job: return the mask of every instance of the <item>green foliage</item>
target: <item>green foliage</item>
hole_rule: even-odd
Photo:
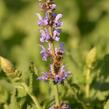
[[[73,109],[108,109],[109,101],[109,40],[109,29],[108,31],[109,25],[109,1],[107,0],[63,0],[56,0],[58,7],[58,12],[62,12],[64,16],[63,15],[64,26],[62,27],[63,31],[61,35],[61,41],[65,43],[65,51],[64,62],[69,70],[71,71],[71,75],[69,79],[65,82],[63,86],[59,86],[60,99],[70,103]],[[52,91],[50,85],[52,83],[46,84],[37,80],[37,76],[41,75],[41,72],[47,71],[49,65],[42,61],[40,55],[39,37],[38,26],[37,28],[35,13],[39,11],[38,9],[38,4],[36,0],[0,0],[0,109],[36,109],[40,108],[39,103],[43,109],[48,109],[50,105],[54,104],[54,96]],[[93,52],[89,51],[92,49]]]
[[[108,100],[105,105],[104,108],[104,109],[108,109],[109,107],[109,100]]]

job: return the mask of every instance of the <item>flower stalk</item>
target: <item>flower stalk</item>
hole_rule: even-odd
[[[54,93],[55,99],[56,106],[60,106],[59,93],[58,89],[58,85],[54,85],[55,95]]]
[[[60,38],[61,29],[60,28],[63,24],[63,22],[61,22],[62,14],[58,14],[54,12],[56,8],[56,3],[55,5],[54,0],[47,0],[43,1],[40,1],[40,7],[44,14],[43,18],[39,13],[36,14],[38,17],[39,18],[38,23],[39,26],[43,28],[40,29],[40,37],[41,47],[42,49],[40,53],[43,61],[47,61],[48,59],[48,57],[51,61],[50,67],[49,71],[43,73],[43,75],[38,77],[38,80],[48,81],[52,81],[53,83],[54,90],[55,104],[53,108],[53,109],[59,109],[63,108],[64,107],[65,109],[69,109],[69,106],[63,103],[60,103],[59,96],[58,88],[58,84],[61,84],[66,80],[70,73],[69,72],[65,70],[65,65],[63,63],[63,58],[64,52],[63,43],[60,43],[60,47],[59,48],[55,47],[55,43],[58,42],[59,42]],[[46,43],[48,46],[48,48],[45,48],[43,45],[43,43]],[[48,108],[51,109],[52,109],[52,108]]]
[[[60,107],[59,97],[58,86],[57,84],[54,84],[54,88],[55,92],[54,96],[55,98],[55,102],[56,106],[59,106]],[[53,60],[55,60],[55,50],[54,43],[52,42],[50,43],[52,48]],[[53,31],[52,33],[53,30],[51,26],[50,25],[49,30],[51,37],[53,37]],[[52,66],[52,74],[55,74],[54,70],[54,66]]]
[[[89,98],[90,94],[90,79],[91,73],[91,69],[88,68],[86,72],[86,83],[85,90],[86,98]]]

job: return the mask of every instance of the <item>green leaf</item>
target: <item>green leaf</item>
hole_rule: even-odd
[[[104,106],[104,109],[109,109],[109,99]]]
[[[11,99],[9,109],[20,109],[20,105],[18,103],[16,95],[16,90],[13,90],[11,97]]]
[[[19,89],[17,90],[18,94],[18,97],[23,97],[27,95],[27,93],[23,90],[25,89]]]

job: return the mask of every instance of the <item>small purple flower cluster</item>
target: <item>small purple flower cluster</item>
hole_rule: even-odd
[[[68,104],[64,103],[60,103],[62,104],[59,106],[53,106],[48,109],[71,109],[71,108]]]
[[[60,44],[60,48],[55,48],[54,45],[55,40],[57,43],[60,39],[60,35],[61,31],[60,27],[63,25],[63,22],[61,22],[62,14],[60,14],[54,13],[55,8],[56,10],[56,5],[53,0],[45,0],[43,3],[41,0],[40,5],[41,9],[44,13],[44,17],[42,17],[39,13],[35,14],[37,15],[39,20],[38,21],[38,25],[41,27],[40,32],[40,41],[43,45],[43,43],[47,43],[48,44],[48,48],[45,48],[42,44],[41,46],[41,50],[40,55],[41,53],[42,59],[43,61],[47,61],[48,58],[51,58],[52,59],[52,63],[50,65],[50,70],[47,72],[43,73],[43,75],[37,78],[40,80],[42,80],[46,81],[51,80],[55,83],[57,84],[62,83],[63,83],[64,80],[68,77],[70,73],[64,70],[65,66],[64,66],[62,61],[64,52],[63,43]]]
[[[43,73],[43,75],[37,78],[40,80],[49,81],[47,80],[51,79],[55,82],[54,83],[58,84],[56,83],[61,83],[67,78],[70,73],[65,71],[64,68],[64,66],[61,66],[60,71],[59,70],[58,74],[54,75],[55,74],[51,74],[53,73],[49,71],[50,72],[48,72]],[[52,66],[52,65],[51,64],[51,66]]]
[[[46,13],[44,18],[43,19],[39,13],[37,13],[38,19],[39,17],[38,25],[44,28],[40,30],[41,37],[40,38],[41,43],[42,42],[55,41],[59,41],[60,37],[59,37],[61,30],[61,29],[58,28],[64,24],[59,20],[62,18],[62,14],[55,14],[57,13],[53,14],[55,13],[51,14],[53,13],[49,14],[51,13]],[[52,30],[52,34],[51,34],[49,29],[51,26]]]

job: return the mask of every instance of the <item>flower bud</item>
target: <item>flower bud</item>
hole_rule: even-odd
[[[86,65],[88,68],[92,68],[94,64],[96,61],[97,55],[96,48],[92,48],[88,53],[86,56]]]
[[[8,77],[12,77],[15,76],[15,70],[12,63],[8,60],[5,58],[0,56],[0,66],[3,71]]]

